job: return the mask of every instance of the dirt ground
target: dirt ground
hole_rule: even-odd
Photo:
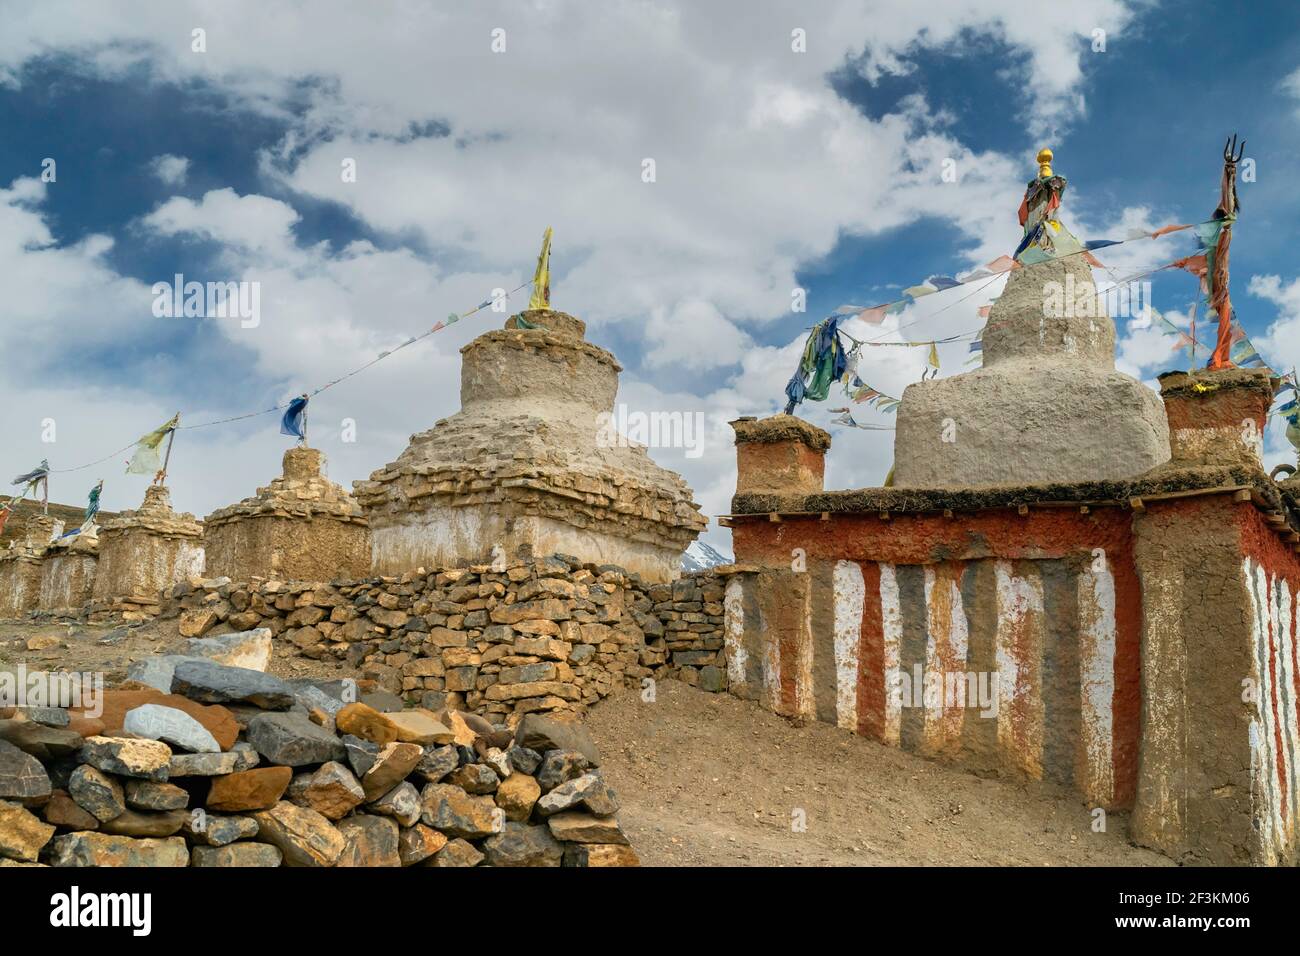
[[[625,691],[594,706],[587,722],[601,749],[603,767],[622,804],[619,818],[644,864],[661,866],[960,865],[1032,866],[1173,865],[1167,857],[1129,845],[1125,815],[1110,813],[1104,834],[1092,832],[1090,810],[1071,794],[1048,786],[980,778],[816,722],[800,726],[730,695],[705,693],[676,681],[661,681],[653,703],[643,703],[638,692]],[[795,833],[796,811],[802,811],[807,829]]]
[[[676,681],[660,681],[654,703],[643,703],[638,692],[625,690],[593,707],[587,722],[602,752],[602,765],[621,802],[620,820],[646,866],[775,865],[1172,865],[1166,857],[1129,845],[1126,816],[1111,813],[1104,833],[1092,832],[1090,810],[1070,793],[1046,785],[980,778],[815,722],[800,726],[730,695],[705,693]],[[70,624],[0,624],[0,671],[26,667],[102,672],[109,686],[123,678],[131,661],[176,650],[181,641],[174,620],[160,620],[136,627],[115,628]],[[347,677],[339,664],[276,656],[269,670],[281,677]],[[794,825],[799,814],[807,826],[798,832]]]

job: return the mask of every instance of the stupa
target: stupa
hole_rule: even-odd
[[[99,563],[94,582],[92,615],[117,613],[126,621],[141,620],[150,613],[157,613],[161,593],[188,577],[201,574],[204,568],[203,525],[188,513],[177,513],[172,509],[169,490],[165,485],[153,484],[147,489],[141,508],[106,519],[99,533]]]
[[[323,581],[364,577],[369,571],[370,553],[367,526],[354,497],[323,475],[324,455],[318,450],[299,445],[284,452],[283,474],[251,497],[213,512],[204,521],[205,574],[209,577],[227,577],[244,583],[254,577],[301,581]]]
[[[642,445],[608,439],[621,367],[611,353],[586,341],[583,321],[550,308],[532,308],[508,319],[504,328],[483,334],[462,348],[461,410],[415,437],[398,459],[354,486],[371,528],[373,574],[401,573],[421,566],[429,568],[565,554],[590,562],[618,564],[656,583],[679,577],[681,553],[707,524],[682,477],[653,463]]]
[[[983,368],[952,376],[913,384],[904,391],[897,415],[894,484],[901,487],[932,488],[1036,484],[1129,478],[1169,461],[1169,430],[1161,401],[1154,391],[1115,369],[1115,326],[1098,297],[1085,248],[1055,219],[1065,181],[1050,170],[1051,151],[1042,151],[1040,177],[1030,182],[1021,216],[1027,235],[1001,296],[992,307],[982,341]]]
[[[8,548],[0,552],[0,619],[21,617],[39,606],[42,575],[42,558],[51,540],[55,527],[54,520],[45,514],[37,514],[28,519],[24,525],[22,538],[11,541]]]

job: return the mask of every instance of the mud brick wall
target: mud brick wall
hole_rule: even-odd
[[[1056,508],[1032,510],[997,509],[960,516],[851,514],[737,521],[733,528],[736,550],[750,568],[730,575],[725,592],[726,654],[731,690],[783,714],[821,720],[921,755],[954,759],[973,769],[1049,780],[1076,788],[1094,807],[1131,807],[1137,778],[1141,608],[1130,538],[1131,512],[1118,508],[1089,510]]]
[[[1188,862],[1277,864],[1297,862],[1297,755],[1300,751],[1295,597],[1300,587],[1300,560],[1272,522],[1251,503],[1227,494],[1150,506],[1136,523],[1138,561],[1142,579],[1146,632],[1143,649],[1144,694],[1142,771],[1133,827],[1138,840]]]
[[[326,584],[261,581],[237,583],[224,578],[190,581],[175,587],[163,613],[178,616],[181,635],[192,637],[270,627],[280,654],[334,662],[428,707],[450,706],[497,717],[514,717],[534,711],[578,711],[622,686],[639,686],[644,678],[676,677],[711,691],[726,690],[723,644],[723,588],[717,576],[707,573],[687,576],[672,584],[648,585],[622,568],[555,557],[499,569],[477,566]]]
[[[80,615],[90,602],[98,560],[98,545],[93,539],[82,540],[79,536],[71,544],[52,546],[46,550],[41,563],[41,579],[38,606],[44,612]]]

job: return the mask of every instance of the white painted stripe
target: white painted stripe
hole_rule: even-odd
[[[895,567],[890,564],[880,563],[880,593],[882,617],[884,673],[885,681],[885,715],[884,742],[897,747],[900,742],[900,678],[901,645],[903,628],[901,602]]]
[[[1255,651],[1255,668],[1256,708],[1259,724],[1255,737],[1259,758],[1252,768],[1257,772],[1254,789],[1259,793],[1259,806],[1255,818],[1259,828],[1262,853],[1261,858],[1271,863],[1275,862],[1279,842],[1280,820],[1279,794],[1277,789],[1276,758],[1270,697],[1272,677],[1268,651],[1265,571],[1247,558],[1244,564],[1248,594],[1251,606],[1252,634]]]
[[[724,640],[729,684],[733,687],[738,687],[746,682],[747,654],[744,645],[744,595],[743,586],[739,575],[734,575],[729,579],[724,592]]]
[[[781,674],[781,661],[779,636],[777,630],[763,623],[761,629],[762,651],[763,697],[769,710],[782,713],[780,682]]]
[[[1300,770],[1297,766],[1297,751],[1300,747],[1300,731],[1297,726],[1293,657],[1294,649],[1292,595],[1288,582],[1277,575],[1275,579],[1274,595],[1279,667],[1279,705],[1283,720],[1283,733],[1288,769],[1289,815],[1285,822],[1287,845],[1294,842],[1297,824],[1299,820],[1297,787]]]
[[[836,665],[836,703],[837,725],[841,728],[857,732],[857,693],[860,667],[859,654],[862,618],[865,598],[865,584],[861,566],[855,561],[837,561],[833,573],[834,610],[835,614],[834,650]]]
[[[1080,621],[1080,676],[1082,740],[1086,762],[1086,778],[1080,782],[1085,795],[1095,806],[1110,806],[1114,796],[1113,751],[1113,708],[1116,641],[1116,602],[1114,577],[1104,552],[1095,555],[1092,564],[1078,576],[1078,602]]]
[[[926,649],[925,684],[937,680],[939,691],[937,706],[932,706],[929,700],[925,701],[923,733],[927,748],[932,751],[941,749],[947,743],[961,738],[965,713],[965,666],[968,656],[969,630],[959,588],[947,574],[940,576],[938,568],[932,565],[925,568],[924,589],[926,608]],[[949,699],[949,691],[955,689],[962,693],[964,699],[955,701]]]
[[[1017,659],[1016,637],[1031,629],[1040,629],[1036,639],[1041,643],[1044,605],[1041,581],[1014,576],[1011,561],[999,560],[995,562],[998,612],[995,656],[999,678],[998,742],[1003,754],[1030,775],[1040,779],[1042,771],[1043,724],[1044,709],[1039,662]]]

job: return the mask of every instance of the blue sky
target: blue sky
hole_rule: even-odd
[[[1243,183],[1232,257],[1234,305],[1265,358],[1287,369],[1300,359],[1300,270],[1292,253],[1300,220],[1300,11],[1291,3],[1256,3],[1240,14],[1211,3],[1081,2],[1066,9],[1021,2],[748,4],[739,20],[725,3],[702,10],[669,1],[605,4],[598,19],[579,3],[430,5],[405,17],[335,2],[266,12],[259,4],[154,4],[125,19],[109,5],[13,7],[0,46],[0,270],[9,291],[8,367],[0,386],[1,465],[17,475],[45,457],[59,470],[100,459],[181,409],[191,424],[263,408],[327,380],[530,274],[542,229],[555,226],[554,303],[587,319],[590,339],[615,351],[626,368],[620,399],[634,409],[701,412],[709,427],[703,456],[665,447],[651,454],[687,476],[708,514],[724,513],[735,478],[728,419],[776,411],[807,326],[842,303],[883,303],[933,273],[954,274],[1012,250],[1019,234],[1015,212],[1037,148],[1050,144],[1070,185],[1063,218],[1083,238],[1206,218],[1215,206],[1222,141],[1232,131],[1246,137],[1256,181]],[[319,397],[312,410],[334,479],[346,484],[393,459],[413,434],[457,408],[458,347],[504,318],[488,311]],[[273,478],[286,441],[269,416],[180,434],[172,481],[177,504],[202,515]],[[179,272],[198,280],[261,282],[261,325],[152,317],[148,287]],[[892,435],[837,431],[830,485],[878,483],[890,466]],[[102,476],[107,508],[133,507],[144,488],[114,460],[55,477],[53,497],[75,502]],[[1121,275],[1149,269],[1192,250],[1188,233],[1098,254]],[[1174,361],[1163,343],[1120,322],[1120,367],[1148,381]],[[875,349],[863,375],[895,395],[924,368],[922,350]],[[909,313],[906,336],[917,339],[972,329],[993,291],[936,315]],[[1167,271],[1153,282],[1154,305],[1178,318],[1196,294],[1191,275]],[[943,374],[961,371],[965,345],[943,349]],[[956,184],[939,181],[938,164],[952,157],[961,173]],[[808,313],[789,311],[794,287],[808,289]],[[340,182],[340,161],[358,159],[358,182]],[[827,425],[832,401],[800,412]],[[57,160],[57,180],[39,183],[44,158]],[[806,30],[807,53],[791,50],[791,30]],[[657,181],[641,180],[643,158],[656,159]],[[1279,434],[1269,435],[1273,461],[1288,454]],[[508,34],[504,52],[489,49],[494,28]],[[205,30],[206,51],[193,50],[193,28]],[[954,302],[942,294],[926,302],[929,313]],[[343,439],[343,421],[356,422],[357,442]],[[1095,29],[1105,30],[1105,52],[1093,52]]]

